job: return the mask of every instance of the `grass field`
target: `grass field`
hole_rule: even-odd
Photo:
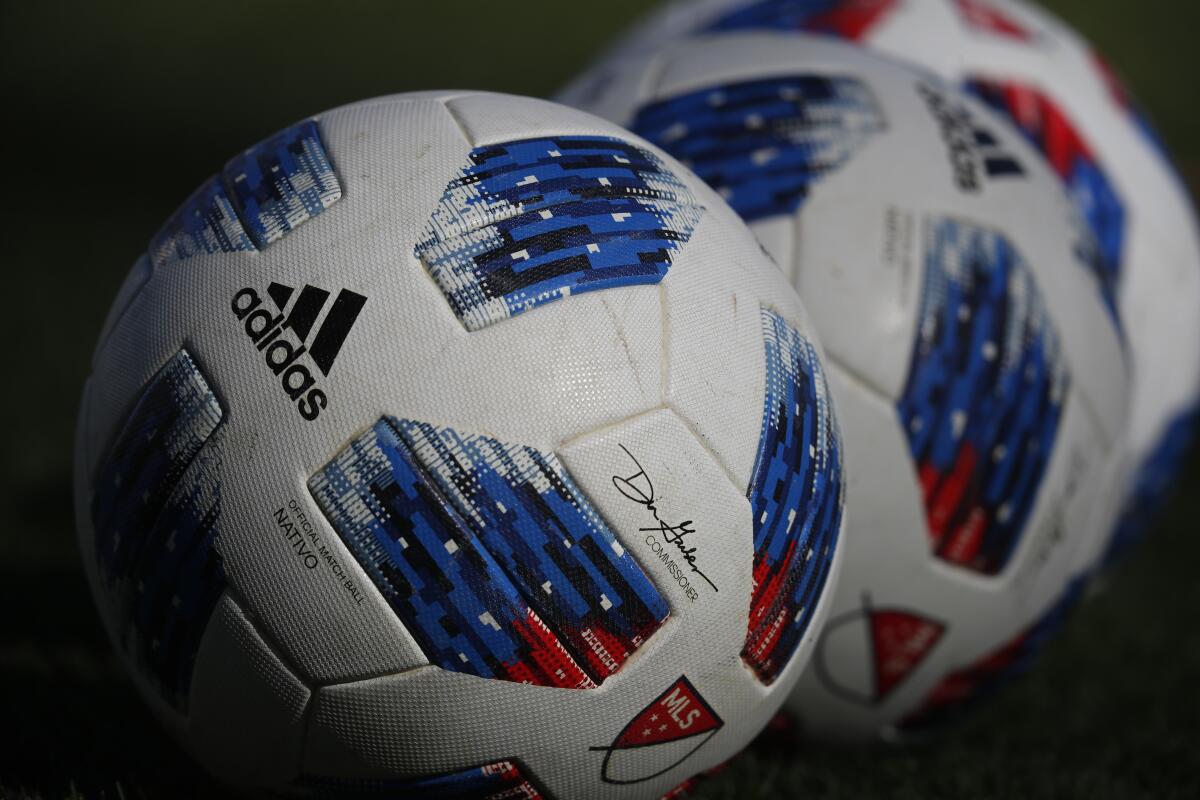
[[[161,221],[207,175],[245,145],[302,116],[361,97],[414,89],[472,87],[546,95],[577,70],[645,4],[625,0],[580,4],[528,0],[520,3],[430,3],[207,2],[199,5],[106,2],[83,5],[5,2],[0,7],[0,87],[5,107],[3,220],[7,267],[0,338],[4,344],[0,399],[4,429],[0,471],[0,797],[209,797],[221,793],[154,725],[119,672],[99,627],[76,555],[71,509],[70,462],[75,410],[95,334],[123,275]],[[768,735],[699,793],[703,797],[1073,798],[1200,797],[1200,626],[1199,535],[1192,515],[1200,502],[1200,462],[1193,457],[1179,495],[1147,543],[1110,576],[1107,588],[1077,613],[1030,676],[943,739],[916,748],[867,752],[832,750]],[[1088,34],[1130,80],[1194,184],[1200,177],[1200,72],[1194,40],[1200,7],[1171,0],[1059,0],[1048,4]]]

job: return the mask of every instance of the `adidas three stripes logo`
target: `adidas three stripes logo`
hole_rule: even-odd
[[[278,378],[283,390],[305,420],[314,422],[328,405],[329,398],[310,368],[310,363],[323,376],[328,376],[367,300],[365,296],[343,288],[331,302],[329,291],[307,284],[297,292],[294,287],[274,282],[267,288],[265,301],[253,288],[243,288],[232,299],[231,308],[256,350],[262,354],[268,368]]]
[[[339,352],[366,301],[366,297],[344,289],[339,292],[307,350],[309,356],[324,375],[328,375]],[[330,292],[310,285],[305,285],[301,290],[285,320],[282,325],[292,330],[302,343],[307,341],[314,324],[327,304]],[[295,291],[293,287],[272,282],[267,289],[268,295],[280,311],[286,311],[289,301]]]

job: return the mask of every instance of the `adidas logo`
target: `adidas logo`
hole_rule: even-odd
[[[315,421],[328,403],[327,395],[319,388],[310,363],[323,376],[328,376],[347,337],[366,301],[366,297],[346,289],[340,290],[318,327],[316,324],[328,302],[330,292],[306,284],[288,309],[295,291],[293,287],[271,282],[266,294],[275,308],[264,307],[264,301],[254,289],[244,288],[234,295],[231,305],[234,315],[243,323],[246,334],[264,356],[268,368],[279,378],[283,389],[305,420]],[[315,326],[316,330],[309,345],[309,337]]]
[[[941,131],[942,138],[947,147],[957,187],[964,192],[979,192],[982,186],[981,175],[988,178],[1017,177],[1025,175],[1019,162],[1003,150],[1000,144],[992,133],[974,121],[968,108],[930,84],[918,83],[916,89],[924,100]]]

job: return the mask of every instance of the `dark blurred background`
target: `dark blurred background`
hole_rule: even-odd
[[[0,793],[0,797],[210,797],[221,793],[156,727],[117,668],[93,610],[76,551],[71,508],[70,465],[76,406],[95,336],[123,275],[169,212],[232,154],[298,118],[363,97],[417,89],[478,88],[546,96],[582,67],[649,3],[632,2],[274,2],[2,3],[0,13],[0,90],[5,191],[0,196],[5,263],[0,321],[0,420]],[[724,773],[703,785],[697,796],[715,798],[1200,797],[1200,580],[1200,531],[1190,515],[1200,502],[1200,465],[1194,453],[1179,492],[1148,541],[1107,578],[1107,588],[1078,612],[1029,676],[942,739],[904,750],[850,752],[792,742],[786,734],[764,735]],[[1200,182],[1200,4],[1178,0],[1057,0],[1045,3],[1092,39],[1129,82],[1156,122],[1194,190]]]

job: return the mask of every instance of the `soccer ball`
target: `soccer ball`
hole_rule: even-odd
[[[830,389],[844,427],[848,469],[846,563],[831,615],[791,705],[814,734],[845,739],[891,738],[929,726],[987,690],[1045,638],[1095,562],[1117,511],[1111,491],[1119,471],[1128,382],[1118,324],[1090,232],[1038,154],[990,112],[931,74],[912,72],[860,49],[819,37],[750,33],[682,40],[605,67],[605,80],[592,82],[591,106],[665,148],[712,185],[745,219],[808,300],[814,326],[826,347]]]
[[[1131,356],[1133,383],[1128,424],[1124,511],[1108,549],[1111,558],[1141,536],[1164,501],[1194,437],[1200,399],[1200,237],[1188,190],[1176,173],[1158,137],[1105,62],[1080,35],[1043,10],[1018,0],[700,0],[670,4],[616,45],[619,55],[644,51],[665,40],[693,34],[756,30],[805,31],[848,39],[927,68],[965,88],[1011,122],[1048,160],[1096,237],[1103,279],[1113,286]]]
[[[307,795],[379,790],[407,796],[654,797],[738,751],[780,706],[811,652],[838,571],[842,497],[840,440],[815,341],[798,298],[737,216],[708,188],[657,148],[603,120],[544,101],[477,93],[424,93],[364,101],[301,122],[235,157],[172,216],[130,273],[103,328],[82,402],[76,458],[77,519],[87,569],[105,624],[151,707],[206,766],[232,784]]]

